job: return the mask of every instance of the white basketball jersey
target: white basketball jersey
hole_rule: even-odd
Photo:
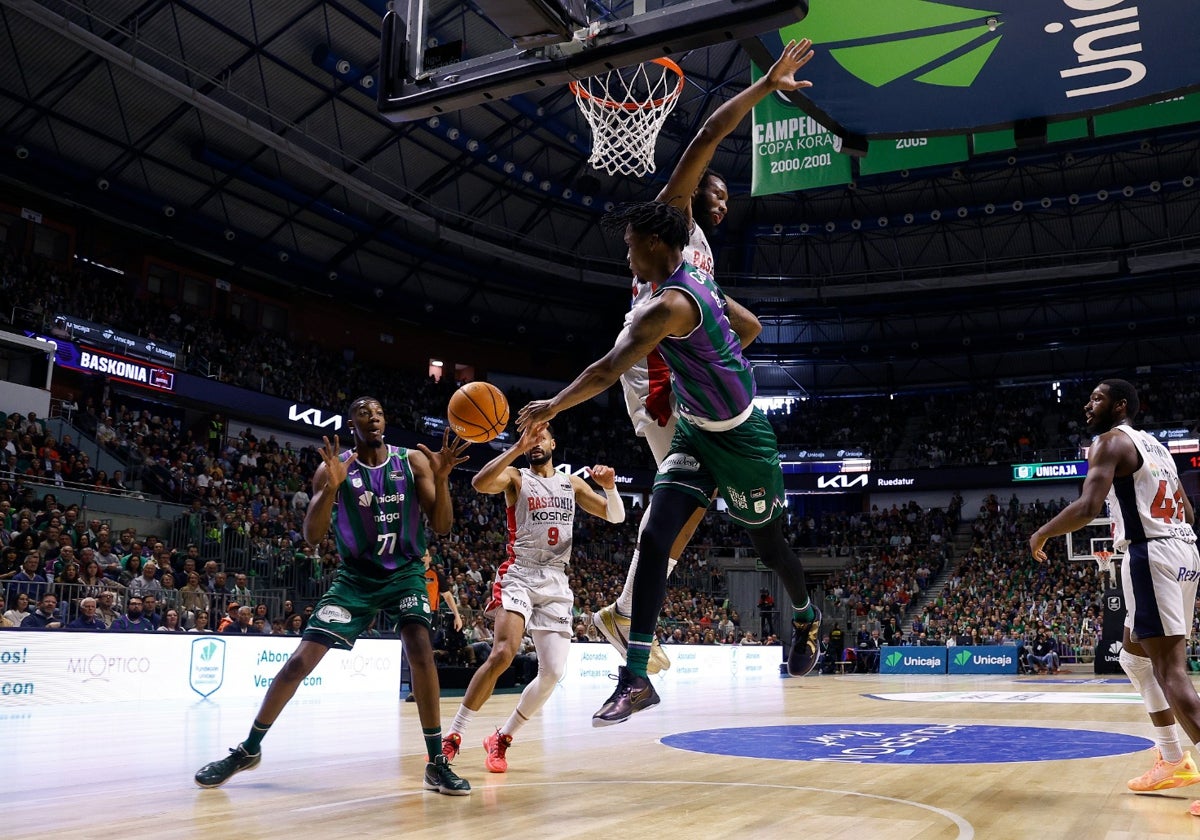
[[[556,472],[549,477],[541,477],[527,468],[520,468],[522,486],[515,505],[509,508],[510,522],[510,555],[516,565],[551,566],[564,567],[570,560],[576,502],[574,489],[567,474]]]
[[[649,391],[649,374],[646,359],[641,359],[620,376],[628,410],[636,428],[640,428],[649,418],[645,414],[644,403]],[[693,222],[688,244],[683,251],[683,260],[712,275],[715,262],[711,248],[700,226]],[[652,283],[639,281],[635,276],[632,291],[633,295],[631,307],[625,316],[623,330],[628,330],[635,310],[649,301],[655,289]]]
[[[1142,465],[1128,477],[1114,479],[1108,498],[1110,513],[1114,521],[1113,527],[1114,549],[1123,553],[1131,542],[1144,542],[1151,539],[1173,538],[1192,543],[1196,541],[1195,531],[1185,520],[1184,493],[1171,453],[1150,434],[1123,424],[1113,427],[1129,437],[1141,456]]]

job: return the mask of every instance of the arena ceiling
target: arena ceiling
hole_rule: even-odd
[[[653,197],[658,181],[608,177],[587,166],[590,136],[567,89],[540,90],[428,121],[396,125],[377,116],[374,95],[383,0],[205,3],[162,0],[0,0],[0,41],[11,58],[0,67],[0,177],[137,225],[227,263],[231,273],[277,276],[315,293],[358,297],[415,322],[465,325],[491,335],[587,357],[610,343],[625,305],[626,271],[621,243],[603,238],[596,223],[606,203]],[[1194,126],[982,156],[962,165],[871,177],[853,185],[750,199],[749,134],[745,125],[724,144],[713,162],[737,196],[714,244],[723,286],[758,312],[767,327],[754,351],[761,386],[775,392],[846,393],[1083,376],[1150,366],[1195,364],[1195,314],[1200,308],[1200,139]],[[739,46],[729,43],[685,54],[686,89],[657,144],[660,180],[711,110],[749,82],[749,61]],[[498,38],[468,4],[452,4],[432,24],[443,38]]]

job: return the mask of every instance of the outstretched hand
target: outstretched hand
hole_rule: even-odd
[[[557,412],[551,408],[551,399],[531,401],[522,408],[518,414],[517,421],[517,426],[522,435],[528,430],[541,424],[546,424],[556,416]]]
[[[811,60],[814,54],[812,50],[812,41],[806,38],[798,42],[793,40],[788,43],[780,57],[772,66],[767,74],[767,81],[774,90],[791,91],[812,87],[812,82],[805,80],[797,80],[794,74]]]
[[[323,444],[319,452],[326,470],[326,486],[335,491],[347,477],[349,466],[357,460],[357,452],[353,452],[343,461],[340,457],[340,440],[335,434],[332,444],[328,437],[322,436]]]
[[[451,444],[450,440],[450,428],[444,429],[442,445],[436,452],[432,451],[423,443],[416,446],[429,460],[435,481],[446,480],[455,467],[469,460],[467,456],[463,454],[470,445],[469,441],[462,440],[456,436]]]
[[[547,428],[548,424],[544,422],[525,427],[515,446],[515,452],[522,454],[528,453],[537,443],[540,436],[541,432]]]
[[[607,490],[615,488],[615,471],[612,467],[604,465],[594,465],[589,470],[590,477],[602,488]]]

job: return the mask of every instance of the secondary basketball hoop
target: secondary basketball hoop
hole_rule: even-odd
[[[569,87],[592,131],[594,148],[588,162],[595,168],[609,173],[642,176],[655,171],[654,152],[658,134],[682,92],[685,80],[682,69],[670,58],[656,58],[648,62],[569,83]]]
[[[1113,556],[1112,552],[1105,550],[1100,550],[1093,553],[1098,566],[1098,571],[1101,576],[1110,576],[1113,572]]]

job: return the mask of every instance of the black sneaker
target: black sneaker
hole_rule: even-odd
[[[220,760],[207,764],[196,773],[194,778],[197,785],[203,788],[215,788],[222,785],[238,772],[255,768],[261,761],[262,756],[261,751],[256,754],[249,754],[243,745],[239,745],[229,750],[230,755]]]
[[[609,726],[625,721],[634,713],[658,705],[661,700],[647,677],[633,675],[626,666],[620,666],[618,670],[617,687],[613,693],[599,710],[593,715],[592,722],[593,727]]]
[[[432,762],[427,763],[424,775],[424,789],[448,795],[460,796],[469,795],[471,791],[469,782],[457,775],[451,768],[447,758],[444,754],[436,756]]]
[[[819,639],[822,616],[821,612],[814,604],[813,609],[814,614],[811,620],[807,622],[793,621],[793,635],[792,644],[788,658],[788,673],[792,676],[803,676],[809,673],[815,665],[819,657]]]

